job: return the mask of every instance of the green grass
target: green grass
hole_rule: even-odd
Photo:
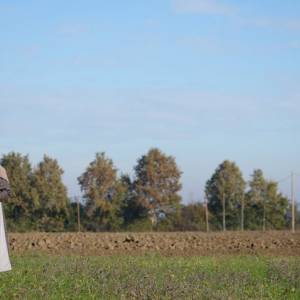
[[[300,257],[285,258],[248,256],[236,257],[165,257],[153,255],[143,256],[118,256],[96,257],[60,256],[33,255],[17,256],[12,256],[13,271],[6,273],[0,273],[0,299],[139,299],[300,299]]]

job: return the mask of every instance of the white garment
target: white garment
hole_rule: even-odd
[[[8,253],[7,241],[6,238],[4,222],[4,218],[2,204],[0,201],[0,272],[10,271],[11,269],[11,265]]]

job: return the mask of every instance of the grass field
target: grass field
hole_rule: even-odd
[[[165,257],[157,255],[129,256],[100,256],[96,257],[88,256],[52,256],[28,254],[26,255],[12,256],[13,271],[6,273],[0,273],[0,299],[7,299],[300,299],[300,257],[295,257],[222,256],[208,257]]]

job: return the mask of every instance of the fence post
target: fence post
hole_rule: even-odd
[[[292,171],[291,176],[291,193],[292,215],[292,231],[294,234],[295,230],[295,193],[294,178],[294,174]]]
[[[78,228],[78,232],[82,231],[81,230],[80,217],[80,206],[79,197],[77,197],[77,218]]]
[[[241,231],[244,231],[244,193],[242,196],[241,211]]]
[[[226,215],[225,200],[225,195],[223,191],[222,197],[223,213],[223,231],[226,231]]]
[[[208,204],[207,197],[205,197],[205,207],[206,221],[206,232],[209,232],[209,221],[208,217],[209,219],[208,208]]]

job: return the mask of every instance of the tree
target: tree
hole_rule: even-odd
[[[68,211],[68,218],[65,227],[67,231],[78,232],[79,227],[78,224],[78,211],[79,209],[80,219],[80,231],[85,231],[85,227],[86,219],[84,206],[81,202],[77,203],[78,199],[79,198],[75,197],[70,201]]]
[[[266,196],[265,219],[265,228],[276,229],[283,229],[286,224],[286,217],[288,210],[289,206],[289,202],[287,198],[282,195],[278,190],[278,184],[273,181],[268,181],[266,189]]]
[[[135,195],[134,183],[128,174],[123,174],[120,179],[124,188],[124,192],[127,194],[124,197],[124,204],[122,207],[122,213],[124,220],[124,224],[126,227],[130,224],[132,228],[136,225],[132,225],[137,221],[140,221],[147,213],[146,209],[142,206],[141,205],[137,200],[136,193]]]
[[[158,214],[162,211],[170,210],[170,207],[177,207],[181,200],[181,196],[177,193],[181,190],[180,178],[182,173],[177,166],[175,160],[172,156],[168,156],[161,152],[159,149],[153,148],[145,155],[138,159],[137,164],[134,169],[135,171],[135,175],[134,188],[135,198],[140,207],[143,207],[146,214],[151,219],[152,225],[156,224],[158,220]]]
[[[53,159],[46,155],[45,154],[43,159],[34,170],[33,185],[37,193],[39,200],[39,209],[36,214],[38,228],[40,229],[48,231],[64,231],[64,223],[68,216],[69,201],[66,188],[62,180],[63,170],[59,165],[56,159]]]
[[[186,205],[183,205],[181,209],[181,230],[195,231],[202,230],[200,231],[204,231],[206,230],[206,226],[205,205],[202,203],[198,202],[194,202]]]
[[[267,183],[264,177],[262,170],[256,169],[251,176],[252,178],[249,184],[250,188],[246,195],[246,210],[245,208],[246,216],[246,224],[249,229],[257,229],[260,225],[264,230],[265,226],[265,219],[266,197],[266,191]]]
[[[267,227],[275,229],[282,229],[285,224],[285,217],[287,212],[288,206],[288,200],[282,194],[278,192],[278,186],[276,182],[266,180],[263,175],[262,171],[258,169],[253,171],[252,179],[249,183],[250,189],[246,196],[246,221],[248,228],[255,229],[262,228],[264,231]]]
[[[221,223],[223,230],[226,230],[226,225],[230,227],[237,227],[240,223],[240,208],[241,208],[244,195],[245,183],[240,170],[235,164],[236,163],[226,160],[222,163],[221,163],[212,176],[207,182],[205,191],[208,202],[208,206],[210,211],[213,216],[213,221],[218,228]]]
[[[247,226],[251,229],[255,229],[262,228],[264,231],[267,227],[275,229],[282,229],[285,225],[285,217],[288,207],[288,199],[281,194],[278,190],[278,184],[273,181],[269,181],[265,179],[262,171],[258,169],[253,171],[252,179],[249,183],[250,189],[246,196],[246,218]]]
[[[7,205],[5,205],[5,211],[8,222],[9,229],[14,230],[24,230],[32,228],[33,224],[33,217],[36,210],[39,206],[39,200],[36,191],[32,186],[33,174],[31,164],[27,155],[25,156],[19,153],[11,152],[2,157],[1,161],[1,165],[6,169],[10,182],[12,194],[8,201]]]
[[[105,153],[101,153],[96,153],[96,158],[89,165],[86,170],[78,179],[78,181],[84,194],[84,198],[86,202],[86,214],[93,220],[90,229],[94,230],[113,229],[118,229],[123,222],[122,213],[121,215],[123,200],[126,190],[122,182],[117,177],[117,170],[114,166],[113,161],[105,156]]]

